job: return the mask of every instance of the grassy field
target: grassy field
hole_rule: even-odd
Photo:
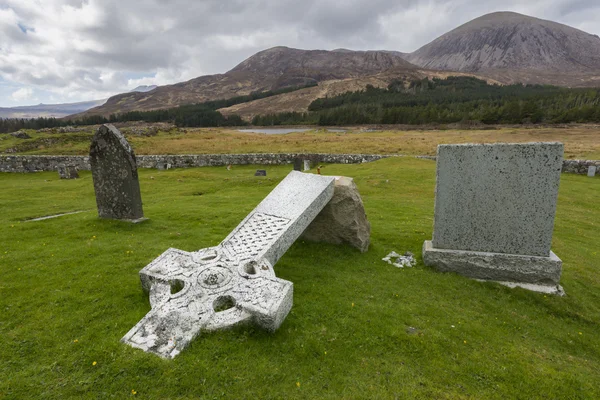
[[[308,132],[277,135],[242,133],[234,129],[216,128],[189,128],[184,131],[174,129],[168,132],[161,131],[157,136],[147,137],[137,135],[126,135],[129,141],[135,149],[136,154],[197,154],[289,152],[355,153],[423,155],[435,155],[437,144],[448,143],[473,143],[559,141],[565,143],[565,158],[576,159],[600,159],[600,126],[589,126],[565,128],[549,128],[545,127],[527,128],[502,128],[486,130],[386,130],[378,132],[361,132],[359,128],[353,128],[346,133],[332,133],[321,129]],[[89,150],[89,143],[93,131],[91,127],[88,132],[65,134],[51,134],[40,132],[30,132],[32,139],[18,139],[5,135],[0,135],[0,154],[10,149],[19,154],[86,155]]]
[[[435,162],[415,159],[389,159],[362,165],[326,165],[324,173],[355,177],[373,228],[371,249],[363,255],[353,248],[297,241],[275,267],[278,277],[294,282],[294,306],[280,329],[272,334],[250,327],[202,335],[175,360],[167,361],[119,343],[120,338],[151,309],[139,283],[138,271],[170,246],[189,251],[218,244],[290,170],[289,166],[267,167],[268,177],[253,177],[256,166],[159,171],[139,171],[145,213],[150,220],[138,225],[97,219],[91,174],[83,171],[79,180],[59,180],[56,173],[0,174],[0,376],[0,399],[74,399],[85,398],[204,399],[223,398],[248,399],[316,398],[347,399],[427,398],[452,399],[600,399],[600,258],[597,239],[600,232],[600,180],[563,173],[552,249],[564,261],[562,283],[567,296],[557,297],[470,280],[454,274],[442,274],[421,265],[420,247],[432,234]],[[420,259],[415,268],[398,269],[380,260],[390,251],[413,251]],[[80,210],[85,212],[37,222],[24,222],[34,217]]]

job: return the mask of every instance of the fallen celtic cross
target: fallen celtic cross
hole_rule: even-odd
[[[130,345],[166,358],[174,358],[201,332],[221,329],[245,322],[250,322],[270,331],[277,330],[291,309],[293,298],[293,283],[277,278],[273,270],[274,265],[302,233],[333,196],[335,178],[292,171],[218,246],[191,252],[169,249],[140,271],[142,286],[148,292],[152,309],[120,340]]]

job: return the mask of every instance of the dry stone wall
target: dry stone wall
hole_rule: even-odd
[[[136,156],[138,168],[160,168],[170,164],[170,168],[178,168],[212,166],[241,165],[271,165],[292,164],[295,158],[310,160],[312,165],[320,163],[351,164],[375,161],[385,158],[397,156],[395,155],[349,154],[290,153],[256,153],[254,154],[213,154],[191,155],[148,155]],[[0,172],[23,172],[56,171],[60,164],[75,166],[79,170],[90,170],[89,156],[81,156],[10,155],[8,156],[0,156]],[[562,172],[587,175],[589,166],[597,166],[596,175],[600,177],[600,160],[563,160]],[[419,158],[435,160],[435,156],[416,156]]]
[[[146,155],[136,156],[138,168],[160,168],[169,164],[171,168],[182,168],[212,166],[241,165],[271,165],[292,164],[295,158],[310,160],[313,164],[320,163],[353,164],[374,161],[392,156],[386,155],[345,154],[272,153],[258,153],[254,154],[213,154],[191,155]],[[79,170],[90,170],[89,156],[50,156],[16,155],[14,156],[0,156],[0,172],[23,172],[56,171],[59,165],[74,165]]]
[[[600,176],[600,160],[564,160],[563,163],[562,172],[580,174],[588,175],[587,174],[590,166],[596,166],[596,173],[595,171],[596,176]]]

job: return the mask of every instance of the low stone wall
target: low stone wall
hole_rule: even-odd
[[[587,175],[589,166],[596,166],[596,175],[600,177],[600,160],[563,160],[562,172],[566,173],[585,174]]]
[[[164,168],[168,164],[173,168],[182,168],[212,166],[241,165],[253,164],[260,165],[277,165],[293,163],[294,158],[309,159],[313,164],[320,163],[353,164],[373,161],[393,156],[385,155],[344,154],[274,153],[258,153],[254,154],[217,154],[195,155],[143,155],[135,157],[139,168]],[[74,165],[78,170],[90,170],[89,157],[85,156],[35,156],[24,155],[20,156],[0,156],[0,172],[21,172],[56,171],[60,164]]]
[[[89,157],[85,156],[20,156],[0,156],[0,172],[26,172],[49,171],[57,171],[57,169],[60,164],[71,165],[75,166],[78,170],[90,170]]]
[[[173,168],[182,168],[212,166],[241,165],[253,164],[258,165],[274,165],[291,164],[295,158],[308,159],[314,164],[321,163],[346,164],[352,164],[368,162],[390,157],[397,157],[398,155],[340,154],[296,153],[257,153],[253,154],[213,154],[191,155],[142,155],[136,157],[139,168],[164,168],[168,164]],[[48,156],[16,155],[14,156],[0,156],[0,172],[23,172],[56,171],[59,164],[73,165],[79,170],[90,170],[89,156]],[[597,166],[596,175],[600,175],[600,160],[563,160],[562,172],[587,175],[588,167],[593,165]],[[435,160],[435,156],[416,156],[419,158]]]

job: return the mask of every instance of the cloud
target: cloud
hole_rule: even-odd
[[[33,94],[33,90],[30,88],[21,88],[13,92],[11,96],[13,100],[18,101],[29,100],[32,98]]]
[[[168,84],[187,80],[201,75],[225,72],[258,51],[278,45],[308,49],[384,49],[411,52],[449,30],[483,14],[496,11],[515,11],[568,24],[595,34],[600,34],[600,3],[596,0],[490,0],[323,0],[169,0],[0,0],[0,79],[10,82],[11,86],[0,86],[0,106],[17,104],[12,94],[18,88],[34,88],[36,95],[61,101],[75,101],[105,98],[131,89],[140,84]]]

